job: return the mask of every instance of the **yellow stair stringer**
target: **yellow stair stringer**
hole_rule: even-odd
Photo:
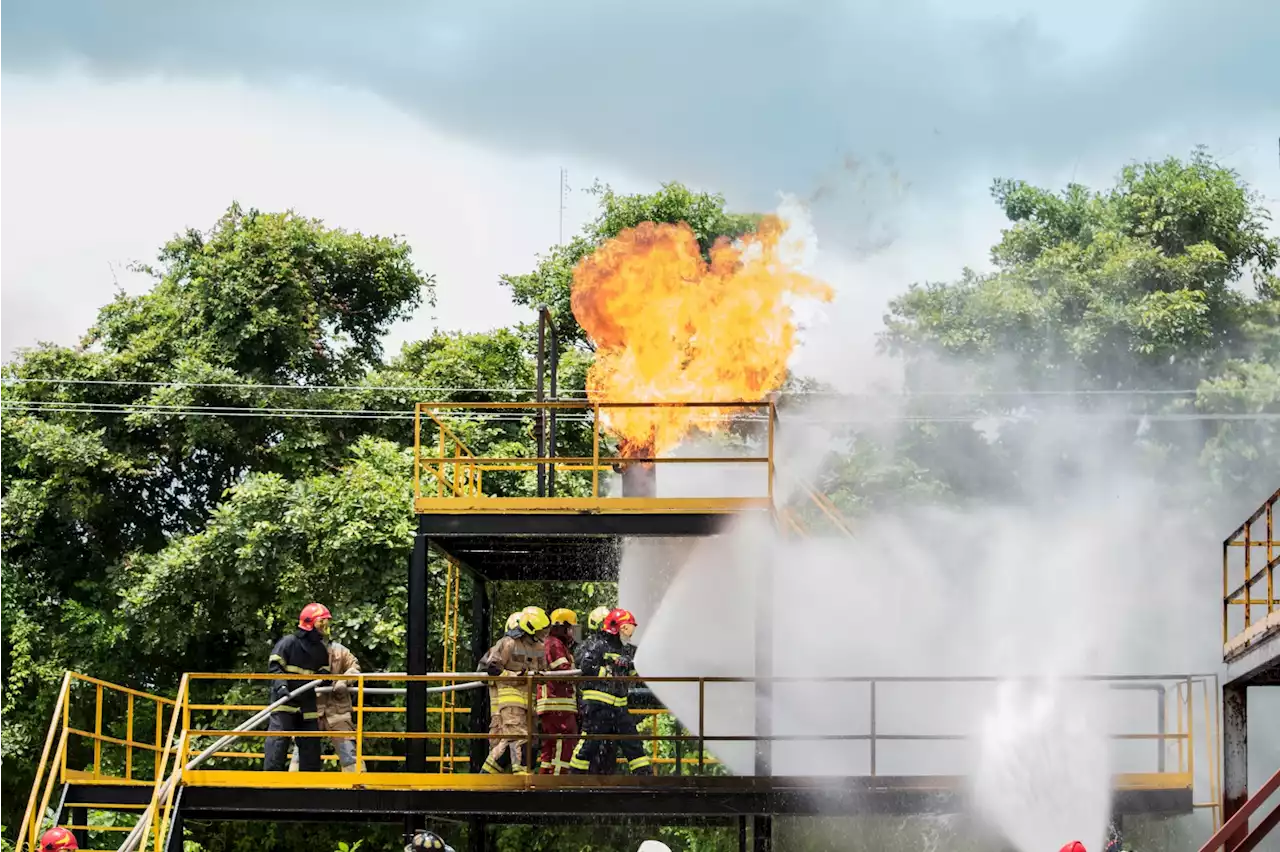
[[[65,722],[67,712],[71,678],[69,670],[64,676],[35,775],[17,840],[16,852],[25,852],[36,849],[39,836],[43,828],[43,820],[48,808],[55,781],[61,779],[65,758],[68,732]],[[43,785],[43,794],[39,793]]]

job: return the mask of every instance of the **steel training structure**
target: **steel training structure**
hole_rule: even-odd
[[[477,771],[487,749],[484,681],[471,656],[458,659],[464,620],[470,623],[469,649],[477,654],[496,638],[490,600],[494,584],[525,581],[615,581],[624,538],[717,536],[732,518],[755,515],[791,535],[856,532],[835,506],[808,483],[788,482],[792,503],[782,505],[774,453],[777,414],[773,403],[656,405],[544,402],[416,405],[413,512],[418,520],[408,574],[407,673],[351,677],[359,772],[338,772],[332,754],[325,772],[262,772],[267,674],[190,673],[166,696],[68,673],[56,702],[17,848],[25,852],[51,823],[77,831],[83,848],[181,850],[183,821],[393,822],[409,828],[429,822],[479,852],[492,848],[488,826],[504,823],[557,824],[579,820],[728,826],[737,830],[741,849],[769,850],[776,815],[952,813],[966,804],[961,731],[912,729],[894,709],[896,701],[927,701],[942,688],[983,693],[996,687],[995,678],[812,678],[862,707],[860,731],[836,734],[772,731],[758,709],[752,734],[709,728],[705,707],[729,692],[766,707],[775,687],[804,679],[772,679],[770,619],[757,618],[756,678],[648,678],[658,693],[677,688],[697,697],[697,712],[677,719],[637,683],[631,705],[657,773],[653,777],[486,775]],[[1132,763],[1113,778],[1116,814],[1182,814],[1219,805],[1215,674],[1094,678],[1139,704],[1141,728],[1116,734]],[[606,449],[605,430],[610,416],[661,406],[693,419],[734,417],[734,430],[749,456],[615,458]],[[753,496],[660,497],[654,483],[660,470],[713,471],[730,466],[752,472]],[[460,436],[511,423],[534,426],[539,446],[535,458],[478,456]],[[817,778],[784,774],[797,749],[840,751],[847,774]],[[727,743],[754,748],[755,775],[735,777],[714,756]],[[433,653],[427,640],[431,623],[442,623],[443,648]],[[525,479],[535,480],[537,497],[517,496]],[[763,612],[770,589],[757,582],[758,611]],[[461,618],[464,585],[469,589],[470,619]],[[525,678],[529,696],[546,676]],[[444,601],[443,614],[429,611],[428,599]],[[917,753],[914,769],[903,769],[905,753]],[[432,581],[444,585],[443,594],[428,595]],[[225,695],[254,696],[228,705]],[[1228,801],[1234,765],[1228,755]],[[315,681],[296,674],[299,689]],[[430,573],[433,554],[444,570]],[[1275,600],[1268,584],[1268,619]]]
[[[1223,758],[1223,815],[1226,823],[1203,852],[1221,848],[1248,852],[1280,823],[1280,795],[1268,815],[1259,814],[1250,832],[1250,820],[1280,789],[1280,768],[1251,798],[1248,788],[1248,690],[1252,688],[1280,686],[1280,592],[1275,577],[1280,561],[1280,548],[1275,519],[1280,488],[1223,541],[1222,565],[1223,587],[1222,610],[1223,659],[1227,669],[1222,691]]]

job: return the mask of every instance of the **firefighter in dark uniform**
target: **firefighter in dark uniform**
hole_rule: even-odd
[[[636,673],[630,653],[622,640],[631,638],[637,622],[630,611],[614,608],[603,621],[601,641],[592,644],[581,656],[579,665],[585,680],[582,686],[582,735],[632,735],[635,739],[619,739],[616,744],[627,760],[633,775],[652,775],[651,759],[646,755],[634,721],[628,710],[629,682],[588,679],[594,677],[635,677]],[[596,763],[597,757],[603,749],[604,739],[579,739],[570,764],[572,772],[585,775]],[[611,745],[605,758],[615,757]]]
[[[330,673],[329,652],[325,642],[331,618],[331,612],[321,603],[309,603],[300,613],[297,631],[277,641],[269,658],[268,674],[324,675]],[[268,731],[319,731],[317,699],[314,690],[308,690],[273,711],[270,717]],[[294,738],[287,736],[266,737],[264,769],[268,771],[286,771],[289,759],[289,750]],[[297,737],[299,771],[320,771],[322,767],[322,745],[320,737]],[[278,679],[272,681],[268,703],[274,703],[302,685],[302,681]]]
[[[601,606],[591,610],[587,620],[587,631],[582,641],[576,649],[575,658],[580,661],[593,646],[603,641],[602,625],[611,610],[609,607]],[[615,774],[617,770],[616,744],[609,741],[602,741],[596,755],[596,759],[589,769],[589,775],[608,775]],[[582,730],[581,713],[581,702],[577,729]]]

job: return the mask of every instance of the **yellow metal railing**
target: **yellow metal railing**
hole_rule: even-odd
[[[1280,632],[1280,600],[1275,581],[1276,568],[1280,563],[1280,542],[1276,538],[1275,508],[1280,499],[1279,489],[1223,542],[1223,586],[1222,637],[1225,658],[1229,660],[1265,636]],[[1265,593],[1261,596],[1255,596],[1254,586],[1265,585]],[[1263,550],[1261,567],[1255,569],[1259,561],[1255,556],[1255,550]],[[1240,616],[1233,624],[1233,610]],[[1233,585],[1232,574],[1237,577],[1237,585]]]
[[[49,827],[44,821],[56,786],[64,783],[151,786],[162,774],[165,755],[162,744],[165,713],[173,717],[176,703],[173,699],[67,671],[55,703],[51,723],[18,835],[17,850],[35,849],[39,835]],[[85,692],[92,693],[92,731],[79,727],[77,721],[86,714]],[[72,754],[89,754],[84,770],[71,765]],[[117,831],[121,828],[93,826],[92,831]],[[152,740],[139,739],[144,729],[155,734]],[[139,762],[138,751],[150,757]]]
[[[1188,774],[1195,775],[1196,706],[1199,702],[1203,714],[1199,724],[1204,750],[1204,759],[1206,796],[1193,801],[1193,808],[1210,810],[1215,829],[1221,825],[1220,766],[1220,708],[1218,675],[1197,675],[1176,682],[1174,691],[1165,696],[1173,703],[1176,720],[1177,746],[1179,767],[1186,765]],[[1185,763],[1183,757],[1184,746],[1187,751]]]
[[[663,734],[657,720],[671,715],[667,709],[632,708],[649,730],[632,738],[647,742],[651,757],[658,756],[660,765],[706,766],[717,743],[859,741],[867,746],[870,762],[865,774],[878,775],[877,750],[899,742],[966,741],[970,734],[917,734],[885,731],[877,727],[875,707],[887,688],[906,685],[996,684],[998,678],[856,677],[770,679],[776,684],[862,685],[871,703],[867,731],[838,734],[798,734],[762,736],[710,732],[705,725],[707,692],[731,685],[751,685],[752,678],[706,677],[647,678],[649,684],[682,684],[697,695],[695,732]],[[427,731],[411,732],[384,723],[404,714],[403,706],[377,706],[386,697],[370,691],[411,682],[427,683],[431,689],[493,679],[471,673],[442,673],[420,676],[365,674],[354,676],[354,718],[357,761],[403,763],[403,743],[414,738],[435,742],[437,751],[427,757],[433,774],[464,771],[469,758],[456,753],[456,742],[488,740],[488,732],[451,730],[453,712],[468,712],[460,707],[443,714],[437,706]],[[1214,726],[1197,723],[1197,702],[1204,697],[1207,709],[1211,679],[1191,676],[1092,678],[1114,689],[1150,689],[1173,701],[1173,725],[1168,724],[1169,713],[1163,708],[1151,730],[1112,735],[1114,740],[1151,741],[1158,747],[1151,772],[1132,773],[1131,783],[1141,787],[1153,777],[1162,775],[1161,786],[1189,786],[1196,770],[1197,734],[1203,729],[1206,742],[1211,743]],[[233,764],[246,760],[260,762],[262,752],[225,750],[214,755],[210,766],[193,773],[187,782],[226,784],[218,776],[247,783],[251,780]],[[229,725],[213,726],[186,723],[176,748],[183,762],[199,751],[192,740],[233,735]],[[186,704],[181,715],[188,719],[204,710],[221,714],[259,709],[259,705]],[[276,676],[263,674],[200,674],[189,675],[193,686],[206,681],[267,681]],[[312,773],[280,773],[268,783],[274,786],[310,786]],[[523,678],[531,702],[537,683],[559,680],[555,676],[537,675]],[[578,736],[541,734],[532,730],[527,745],[530,755],[535,740],[574,738]],[[269,735],[261,729],[238,734],[253,741]],[[331,737],[330,731],[290,734],[305,737]],[[1211,794],[1217,788],[1216,768],[1209,773]],[[264,775],[254,766],[252,779],[262,783]],[[674,755],[677,742],[688,754]],[[412,774],[398,773],[412,786]],[[1211,750],[1208,755],[1212,767],[1217,757]],[[308,677],[299,675],[287,679],[305,681]],[[334,778],[324,784],[346,783]],[[641,679],[619,679],[641,684]]]
[[[606,496],[601,475],[639,465],[762,465],[765,469],[757,496],[742,498],[662,498],[661,503],[700,501],[704,511],[725,511],[750,505],[771,506],[775,473],[773,450],[777,410],[771,401],[728,403],[590,403],[583,400],[527,403],[417,403],[414,412],[414,494],[416,511],[495,511],[515,509],[540,510],[627,510],[628,499]],[[677,408],[688,414],[694,425],[755,424],[763,454],[706,457],[609,455],[605,450],[610,413]],[[530,427],[545,413],[555,413],[564,424],[589,424],[592,455],[553,455],[538,457],[477,455],[457,434],[465,423],[528,421]],[[577,490],[586,492],[586,496],[544,497],[498,497],[485,488],[485,475],[497,472],[526,472],[540,467],[553,468],[556,472],[586,474]],[[630,498],[649,501],[646,510],[653,511],[654,498]]]
[[[291,681],[354,680],[353,717],[358,771],[345,773],[261,772],[262,749],[239,750],[232,744],[212,754],[204,766],[185,768],[218,738],[233,735],[252,743],[269,735],[264,729],[236,731],[235,714],[255,714],[266,704],[204,701],[201,694],[239,694],[245,686],[260,683],[265,696],[267,682],[281,676],[261,673],[184,675],[174,700],[68,673],[60,693],[19,837],[19,851],[34,848],[58,778],[89,784],[154,783],[150,805],[140,821],[140,849],[161,848],[171,825],[178,790],[182,785],[213,786],[353,787],[370,784],[411,788],[493,786],[493,778],[468,775],[469,749],[457,744],[488,740],[488,731],[457,731],[456,714],[469,711],[446,704],[430,707],[428,731],[404,731],[402,696],[386,694],[409,683],[425,683],[433,692],[494,679],[471,673],[442,673],[420,676],[381,674],[282,677]],[[685,721],[665,708],[631,708],[642,730],[633,737],[598,735],[590,738],[642,740],[654,765],[676,775],[725,772],[713,752],[731,743],[827,743],[823,749],[837,749],[839,743],[859,743],[864,757],[849,767],[849,775],[882,775],[887,751],[899,743],[968,741],[972,734],[885,730],[877,720],[894,716],[882,707],[886,691],[897,688],[941,689],[999,683],[1000,678],[854,677],[768,679],[775,689],[839,685],[840,701],[857,706],[848,689],[861,689],[867,704],[865,730],[835,734],[800,732],[764,736],[708,729],[708,692],[724,689],[751,689],[756,679],[725,677],[615,678],[634,684],[669,685],[683,689]],[[1121,773],[1115,778],[1118,788],[1196,789],[1198,758],[1206,767],[1194,806],[1212,810],[1217,825],[1220,781],[1217,746],[1217,681],[1215,676],[1156,676],[1144,677],[1087,678],[1115,690],[1144,690],[1159,693],[1159,712],[1149,729],[1111,735],[1114,740],[1153,743],[1149,770]],[[159,746],[134,740],[132,746],[155,756],[153,781],[99,771],[59,772],[69,738],[89,733],[70,725],[68,707],[75,683],[128,696],[157,703],[169,727]],[[403,763],[406,740],[434,741],[437,753],[428,755],[428,773],[387,772],[377,766]],[[529,732],[525,751],[536,761],[535,741],[583,736],[542,734],[534,728]],[[564,680],[548,674],[522,678],[531,707],[538,683]],[[720,708],[752,704],[736,695],[715,694]],[[292,737],[332,737],[334,732],[289,732]],[[543,776],[525,783],[554,784],[556,780]],[[104,719],[104,731],[121,720]],[[106,733],[97,735],[104,744],[113,742]],[[127,746],[129,738],[114,738]]]

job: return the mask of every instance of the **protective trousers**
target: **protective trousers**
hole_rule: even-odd
[[[613,735],[638,735],[636,725],[626,706],[617,706],[588,701],[583,704],[582,734]],[[569,764],[575,773],[586,773],[598,764],[600,757],[614,758],[612,747],[607,755],[601,755],[605,741],[598,739],[580,739]],[[638,739],[619,739],[616,744],[627,760],[632,774],[652,775],[651,760],[645,753],[642,742]]]
[[[267,732],[282,732],[294,731],[299,732],[318,731],[318,720],[314,718],[304,718],[303,712],[284,712],[279,711],[271,713]],[[289,749],[295,738],[287,736],[267,736],[264,748],[265,755],[264,769],[268,771],[285,771],[289,762]],[[317,737],[297,737],[296,741],[299,757],[299,771],[321,771],[322,766],[321,755],[322,748],[321,739]]]
[[[538,715],[541,736],[540,774],[562,775],[569,772],[572,755],[578,741],[576,736],[578,732],[577,713],[568,711],[548,711]],[[562,738],[555,737],[562,734]]]
[[[616,774],[618,768],[617,751],[617,742],[609,740],[600,741],[600,746],[595,758],[591,763],[588,774],[599,775],[609,775]]]
[[[333,736],[328,739],[333,745],[339,759],[340,768],[344,772],[356,772],[356,744],[353,736]],[[330,723],[322,716],[319,721],[319,730],[354,734],[355,730],[353,722],[349,721]],[[299,771],[299,755],[295,747],[290,766],[290,771]],[[361,766],[362,772],[365,766]]]
[[[524,758],[530,732],[530,722],[529,711],[525,706],[515,705],[506,705],[498,707],[498,713],[493,715],[498,719],[497,736],[496,741],[491,741],[491,750],[484,764],[482,771],[490,774],[502,773],[505,769],[504,758],[509,759],[513,772],[524,773],[528,771]]]

